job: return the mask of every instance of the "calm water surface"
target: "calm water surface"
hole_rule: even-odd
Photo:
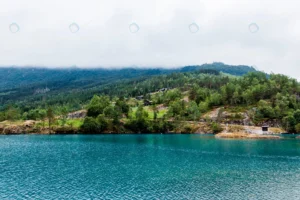
[[[209,135],[67,135],[61,136],[53,135],[49,136],[37,135],[20,135],[18,136],[0,136],[0,199],[173,199],[295,199],[300,199],[300,140],[293,139],[275,140],[239,140],[217,139]]]

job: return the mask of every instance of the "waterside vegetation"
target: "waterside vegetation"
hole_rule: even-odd
[[[0,110],[0,133],[6,134],[23,132],[28,133],[171,133],[228,133],[233,132],[256,133],[259,126],[266,125],[276,128],[273,133],[282,132],[295,133],[300,132],[300,85],[297,80],[280,74],[268,74],[254,70],[247,73],[238,73],[234,67],[230,66],[227,71],[208,68],[195,68],[187,67],[183,70],[176,71],[169,73],[145,75],[141,78],[136,77],[111,81],[104,84],[97,84],[81,87],[64,92],[65,88],[62,85],[60,90],[50,89],[56,91],[29,95],[29,89],[23,97],[12,95],[21,88],[0,90],[0,98],[3,103]],[[233,73],[229,74],[231,68],[235,69]],[[9,100],[5,98],[13,97]]]

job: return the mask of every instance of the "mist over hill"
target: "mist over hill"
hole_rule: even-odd
[[[223,63],[216,62],[211,64],[196,65],[177,68],[165,69],[167,68],[138,68],[126,67],[119,69],[95,68],[50,68],[28,67],[4,67],[0,68],[0,77],[1,81],[0,86],[0,90],[3,90],[15,88],[30,87],[36,88],[47,87],[51,89],[66,88],[90,87],[107,83],[119,80],[141,77],[173,73],[176,72],[185,72],[196,71],[202,69],[211,69],[230,74],[240,76],[252,71],[256,71],[255,68],[249,66],[241,65],[236,66],[223,64]]]

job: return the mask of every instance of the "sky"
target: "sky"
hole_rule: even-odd
[[[120,67],[129,66],[152,67],[177,67],[187,65],[199,65],[205,63],[220,62],[236,65],[240,64],[253,66],[266,72],[282,73],[300,80],[300,58],[299,54],[300,44],[300,1],[296,0],[125,0],[28,0],[1,0],[0,13],[0,66],[23,66],[66,67],[70,66],[85,67]]]

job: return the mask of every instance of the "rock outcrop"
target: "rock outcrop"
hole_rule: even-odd
[[[24,132],[20,126],[15,125],[12,125],[5,127],[2,132],[4,134],[20,134]]]
[[[75,119],[82,118],[86,117],[87,114],[87,110],[78,110],[80,111],[73,112],[68,114],[68,119]]]

